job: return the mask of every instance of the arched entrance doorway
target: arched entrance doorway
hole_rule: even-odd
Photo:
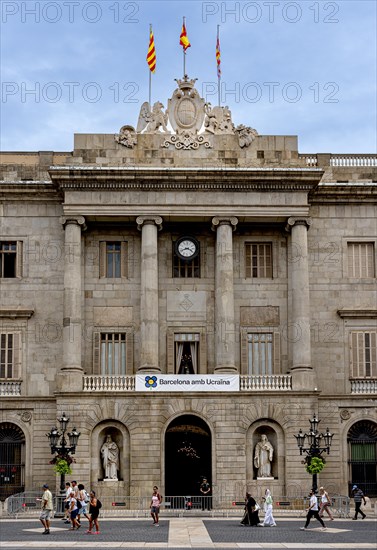
[[[23,431],[17,425],[10,423],[0,423],[0,500],[4,500],[10,495],[24,491],[25,463],[25,437]]]
[[[171,422],[166,432],[165,439],[165,490],[167,496],[191,496],[200,495],[199,488],[203,478],[207,479],[212,488],[212,474],[211,461],[212,451],[211,434],[208,425],[201,419],[194,415],[182,415]]]
[[[370,497],[377,497],[377,424],[368,420],[363,420],[354,424],[350,429],[347,436],[349,463],[349,495],[353,485],[357,485],[362,489],[364,493]]]

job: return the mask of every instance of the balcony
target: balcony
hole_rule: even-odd
[[[351,394],[377,394],[377,379],[350,379],[351,385]]]
[[[92,375],[91,376],[85,375],[83,378],[83,392],[126,392],[135,391],[135,376]],[[258,376],[240,375],[240,391],[250,392],[265,391],[292,391],[292,379],[291,375],[260,375]]]

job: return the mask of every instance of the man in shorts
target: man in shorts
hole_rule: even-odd
[[[43,533],[45,535],[50,534],[50,520],[53,509],[53,505],[52,496],[51,492],[50,492],[47,484],[44,484],[43,487],[44,491],[41,500],[41,507],[40,520],[45,529]]]

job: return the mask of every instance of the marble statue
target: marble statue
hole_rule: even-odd
[[[254,454],[254,465],[258,470],[258,477],[265,478],[271,477],[271,464],[273,457],[274,449],[272,445],[265,434],[261,434],[261,440],[256,444]]]
[[[119,468],[119,450],[118,446],[112,439],[111,435],[107,435],[106,439],[104,443],[101,448],[101,454],[105,475],[105,479],[117,480],[119,475],[117,475]]]

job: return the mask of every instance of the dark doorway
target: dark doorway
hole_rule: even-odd
[[[366,420],[355,423],[350,429],[347,437],[349,449],[349,493],[351,496],[352,486],[355,484],[359,486],[367,496],[372,497],[377,497],[377,424]]]
[[[25,437],[21,429],[17,426],[11,423],[0,423],[0,500],[4,500],[10,495],[24,491],[25,459]]]
[[[183,415],[172,421],[166,432],[165,441],[165,486],[166,496],[196,496],[200,495],[199,488],[203,478],[206,477],[212,488],[211,451],[211,434],[207,424],[201,419],[193,415]]]

